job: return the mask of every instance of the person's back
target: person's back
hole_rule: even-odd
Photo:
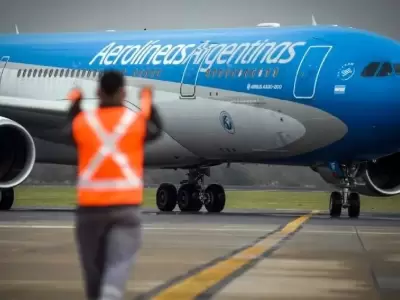
[[[69,115],[72,120],[72,131],[78,154],[78,205],[76,223],[76,236],[86,283],[86,293],[88,299],[122,299],[125,283],[129,279],[131,262],[141,243],[141,225],[138,208],[142,204],[143,190],[144,147],[145,141],[153,140],[159,136],[161,131],[161,124],[158,116],[152,104],[152,94],[150,89],[144,89],[140,98],[142,110],[135,112],[123,106],[125,95],[124,83],[122,74],[111,71],[104,74],[100,80],[100,86],[98,92],[100,100],[100,108],[92,111],[80,111],[80,102],[82,95],[76,94]],[[151,130],[148,125],[150,119],[157,125]]]
[[[105,134],[99,134],[93,130],[95,124],[91,125],[85,118],[84,114],[78,115],[75,119],[73,125],[73,130],[81,133],[75,138],[78,150],[80,154],[78,158],[78,172],[82,178],[78,181],[80,206],[97,206],[140,205],[142,200],[142,183],[144,159],[144,144],[146,133],[146,118],[140,113],[137,114],[124,107],[110,107],[108,108],[100,108],[93,113],[99,123],[99,131]],[[97,165],[91,163],[94,154],[101,150],[105,151],[107,144],[107,138],[109,138],[109,151]],[[103,192],[98,190],[92,191],[93,187],[96,186],[96,182],[104,188]],[[84,172],[89,168],[90,173],[85,183]],[[125,125],[122,132],[116,131],[116,127]],[[119,185],[111,191],[106,191],[114,185]],[[123,124],[124,119],[130,122]],[[114,135],[114,140],[112,133],[119,133]]]

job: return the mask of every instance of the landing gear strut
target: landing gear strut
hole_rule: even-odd
[[[355,164],[351,164],[349,165],[336,165],[331,167],[335,175],[336,176],[340,177],[340,184],[341,190],[340,192],[336,191],[332,192],[330,198],[329,212],[331,217],[340,217],[343,208],[348,210],[348,216],[351,218],[358,218],[360,214],[360,198],[359,194],[355,192],[351,192],[351,188],[355,187],[355,177],[359,169],[359,165]]]
[[[0,190],[0,211],[5,210],[10,210],[14,202],[14,189],[12,188],[7,188],[9,189],[4,189]]]
[[[215,184],[211,184],[206,188],[204,188],[204,176],[210,176],[210,168],[205,168],[203,169],[190,169],[188,175],[188,180],[182,181],[179,189],[177,190],[173,184],[168,183],[164,183],[160,185],[157,191],[156,199],[157,207],[162,211],[173,211],[177,205],[182,212],[199,212],[204,205],[208,212],[213,213],[219,213],[224,209],[226,197],[224,189],[221,185]]]

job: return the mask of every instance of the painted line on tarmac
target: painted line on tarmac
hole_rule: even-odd
[[[247,227],[237,228],[238,227],[233,228],[225,227],[217,228],[183,227],[167,227],[143,226],[143,230],[158,230],[162,231],[167,230],[197,232],[195,231],[216,232],[249,232],[267,232],[270,230],[263,228],[245,228]],[[0,224],[0,229],[72,229],[76,227],[73,225],[51,225],[29,224]],[[275,224],[266,224],[270,226]]]
[[[266,226],[255,227],[244,225],[224,225],[218,228],[214,227],[207,228],[201,227],[187,227],[153,226],[143,226],[143,230],[154,231],[165,231],[196,232],[261,232],[265,233],[274,231],[275,230],[265,228],[276,224],[266,224]],[[0,229],[53,229],[55,230],[60,229],[73,229],[75,225],[57,225],[25,224],[16,224],[13,222],[0,224]],[[313,229],[309,229],[303,228],[302,232],[312,234],[356,234],[356,231],[350,226],[349,230]],[[385,231],[366,229],[358,229],[359,234],[372,235],[400,235],[400,232],[394,228],[390,228],[392,231]],[[383,227],[377,226],[375,228],[381,228]]]
[[[251,244],[236,250],[225,256],[212,261],[207,264],[194,269],[186,274],[173,279],[158,287],[136,298],[137,299],[173,300],[178,299],[191,299],[210,298],[229,283],[252,267],[259,261],[278,249],[287,240],[297,232],[313,215],[318,213],[318,211],[312,211],[312,212],[295,219],[289,223],[259,238]]]

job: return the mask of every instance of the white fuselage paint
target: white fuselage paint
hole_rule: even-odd
[[[151,167],[175,167],[193,165],[206,161],[222,162],[227,161],[242,161],[263,163],[269,159],[292,156],[318,149],[342,138],[347,131],[347,127],[338,119],[318,109],[309,106],[276,99],[264,98],[258,104],[246,103],[247,94],[196,86],[196,99],[179,99],[180,84],[142,78],[127,77],[128,93],[128,107],[136,108],[130,104],[138,105],[137,97],[140,86],[151,83],[155,89],[155,102],[160,112],[166,130],[160,139],[146,146],[146,164]],[[69,90],[74,86],[79,86],[84,90],[85,98],[84,106],[86,110],[96,106],[96,94],[97,78],[44,77],[16,77],[19,69],[44,69],[46,67],[8,63],[4,70],[0,84],[0,115],[10,118],[26,127],[37,141],[43,140],[55,143],[66,143],[61,130],[69,103],[65,98]],[[38,162],[73,164],[75,160],[73,148],[63,147],[68,152],[56,151],[51,147],[38,147]],[[235,132],[230,134],[221,126],[220,115],[222,111],[228,112],[232,119]],[[331,134],[327,136],[322,128],[331,128]]]

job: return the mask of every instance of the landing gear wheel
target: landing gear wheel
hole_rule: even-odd
[[[215,184],[211,184],[206,188],[205,192],[207,195],[207,199],[205,203],[205,206],[208,212],[213,213],[218,213],[222,211],[224,209],[226,197],[224,189],[221,185]]]
[[[162,183],[157,190],[156,197],[156,202],[157,206],[160,211],[173,211],[176,206],[177,202],[177,190],[175,186],[171,184],[167,183]]]
[[[351,218],[358,218],[360,214],[360,197],[358,193],[355,193],[353,192],[349,194],[348,199],[349,206],[348,209],[348,216]]]
[[[197,212],[201,210],[203,204],[199,198],[199,191],[196,186],[195,184],[191,184],[187,183],[188,184],[184,184],[179,188],[177,198],[177,202],[179,207],[182,212]]]
[[[342,209],[342,197],[340,193],[336,191],[335,191],[331,193],[330,200],[330,205],[329,210],[331,218],[332,217],[340,217]]]
[[[14,201],[14,189],[12,188],[8,188],[10,189],[4,189],[0,191],[0,210],[10,210],[13,205]]]

